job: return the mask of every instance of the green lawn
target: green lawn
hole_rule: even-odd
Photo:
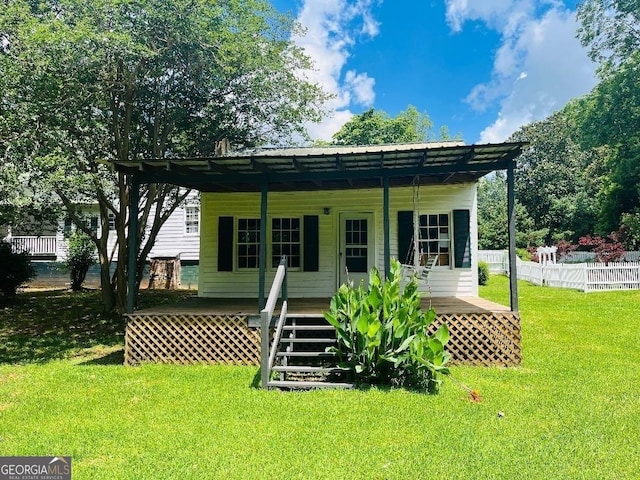
[[[251,387],[257,369],[242,367],[200,366],[178,367],[154,365],[127,368],[120,365],[121,319],[101,315],[89,304],[97,299],[95,292],[76,295],[57,293],[47,301],[44,294],[22,294],[20,305],[0,311],[0,455],[72,455],[74,479],[119,478],[230,478],[363,478],[386,479],[441,478],[515,479],[560,478],[638,478],[640,463],[640,292],[585,294],[571,291],[520,284],[524,363],[513,369],[453,367],[453,376],[481,393],[481,403],[472,403],[463,389],[447,379],[438,397],[403,391],[319,391],[299,393],[266,392]],[[481,295],[495,301],[508,302],[507,279],[493,276]]]

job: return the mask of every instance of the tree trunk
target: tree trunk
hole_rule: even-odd
[[[179,256],[177,257],[169,258],[163,257],[150,259],[149,283],[148,288],[151,289],[177,289],[180,283],[181,265]]]
[[[113,310],[116,304],[115,293],[112,286],[111,280],[109,259],[104,256],[100,253],[99,255],[100,259],[100,268],[101,290],[101,294],[103,305],[104,312],[109,312]]]

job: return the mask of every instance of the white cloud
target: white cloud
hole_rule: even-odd
[[[345,76],[344,83],[348,91],[352,92],[353,96],[354,96],[353,101],[358,104],[367,106],[372,105],[375,99],[374,84],[375,86],[375,79],[371,78],[365,73],[358,74],[353,70],[348,70]]]
[[[447,19],[453,31],[459,31],[466,21],[481,21],[501,34],[502,42],[496,53],[490,81],[475,86],[466,99],[472,108],[481,111],[498,104],[499,112],[495,121],[481,132],[479,142],[498,142],[504,140],[522,125],[544,118],[564,105],[570,99],[587,93],[596,83],[595,68],[575,37],[576,25],[575,13],[566,9],[561,2],[550,0],[482,0],[447,0]]]
[[[321,124],[309,124],[307,128],[312,138],[328,140],[353,115],[349,109],[351,105],[372,106],[375,99],[374,85],[376,80],[368,76],[366,72],[343,71],[352,50],[358,41],[376,36],[379,31],[379,24],[372,15],[371,10],[374,0],[304,0],[297,21],[306,28],[306,35],[293,37],[293,41],[302,47],[314,62],[315,70],[306,73],[310,80],[322,86],[326,92],[335,95],[327,106],[330,114]]]

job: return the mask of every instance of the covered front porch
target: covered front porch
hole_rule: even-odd
[[[132,365],[151,361],[176,364],[191,363],[217,363],[259,365],[261,348],[260,317],[258,310],[258,299],[230,299],[193,297],[179,303],[140,310],[129,316],[125,342],[125,363]],[[436,312],[436,320],[431,327],[434,332],[441,323],[446,322],[451,332],[451,339],[448,348],[452,355],[454,363],[481,365],[514,366],[521,362],[521,344],[519,315],[508,307],[477,297],[424,297],[422,301],[423,309],[434,308]],[[297,319],[320,318],[329,307],[330,298],[290,298],[288,302],[288,317]]]
[[[273,349],[269,350],[269,324],[273,303],[267,300],[267,291],[277,258],[283,254],[295,259],[290,280],[290,304],[283,321],[314,320],[316,330],[326,330],[321,313],[330,306],[327,296],[343,282],[342,271],[366,274],[373,266],[388,277],[392,258],[404,259],[413,245],[413,266],[420,266],[423,252],[439,254],[440,270],[434,271],[432,282],[448,287],[424,298],[426,308],[430,301],[438,316],[431,326],[434,331],[446,321],[452,336],[447,347],[455,362],[479,365],[517,365],[521,362],[520,330],[516,276],[514,168],[524,143],[468,145],[455,143],[421,144],[246,151],[212,158],[160,159],[114,162],[116,170],[129,176],[130,198],[129,247],[128,272],[135,271],[140,230],[137,224],[139,186],[144,183],[168,183],[202,191],[203,228],[201,232],[201,265],[208,277],[200,276],[199,298],[151,311],[135,311],[136,278],[130,274],[125,356],[128,365],[149,361],[172,363],[228,363],[273,365]],[[494,170],[507,170],[507,221],[509,234],[510,295],[509,308],[477,298],[477,243],[475,181]],[[283,244],[283,238],[274,235],[284,221],[296,221],[296,240],[289,240],[289,252],[272,248]],[[268,387],[269,371],[263,367],[263,387]],[[420,200],[431,215],[423,214]],[[259,320],[258,311],[270,312]],[[418,199],[421,186],[425,194]],[[300,343],[301,337],[288,342]]]

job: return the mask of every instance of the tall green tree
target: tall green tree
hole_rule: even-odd
[[[582,23],[577,34],[584,46],[588,46],[591,58],[600,65],[599,74],[601,81],[583,101],[581,114],[582,128],[581,141],[585,147],[606,146],[608,153],[606,164],[608,173],[601,192],[600,233],[605,234],[620,228],[623,213],[640,212],[640,3],[636,0],[585,0],[578,9],[578,20]]]
[[[110,254],[107,250],[108,215],[115,217],[118,259],[126,259],[131,185],[127,175],[110,170],[108,160],[129,161],[150,158],[214,155],[217,143],[226,138],[235,148],[284,143],[294,134],[304,135],[304,121],[319,121],[326,95],[315,85],[305,79],[303,72],[311,66],[309,59],[289,40],[296,25],[291,18],[279,14],[266,0],[132,0],[60,0],[49,2],[6,0],[0,10],[0,148],[0,157],[38,180],[38,190],[55,194],[79,229],[90,235],[97,247],[102,276],[102,292],[105,309],[125,309],[128,273],[141,279],[143,266],[161,225],[188,194],[169,185],[144,185],[140,198],[139,249],[136,272],[127,272],[126,261],[119,261],[113,278],[109,272]],[[82,202],[98,202],[101,215],[101,234],[86,227],[75,208]]]
[[[514,133],[510,139],[514,141],[530,142],[518,159],[516,173],[516,195],[533,219],[535,230],[547,229],[547,234],[544,239],[545,243],[550,244],[562,239],[575,241],[580,237],[595,230],[599,207],[596,199],[603,183],[605,152],[597,148],[584,149],[579,140],[579,122],[577,118],[581,109],[570,103],[562,110],[541,121],[524,126]]]
[[[506,174],[499,171],[492,175],[484,177],[478,182],[477,192],[478,210],[478,243],[480,249],[499,250],[508,248],[508,224],[505,220],[507,217],[507,193]],[[526,248],[532,246],[539,246],[544,244],[548,232],[547,228],[536,229],[534,220],[517,198],[515,208],[517,221],[516,246],[520,248]]]
[[[375,145],[401,143],[422,142],[437,139],[431,132],[433,124],[426,112],[420,112],[413,106],[409,105],[406,109],[394,117],[383,111],[371,108],[361,114],[356,115],[346,122],[332,138],[332,143],[338,145]],[[442,127],[440,131],[442,140],[451,140],[447,127]],[[454,139],[459,139],[461,135],[457,135]]]
[[[637,0],[583,0],[577,10],[577,18],[580,24],[576,34],[584,47],[589,47],[589,57],[601,66],[600,74],[605,76],[614,71],[640,50],[640,5]]]

